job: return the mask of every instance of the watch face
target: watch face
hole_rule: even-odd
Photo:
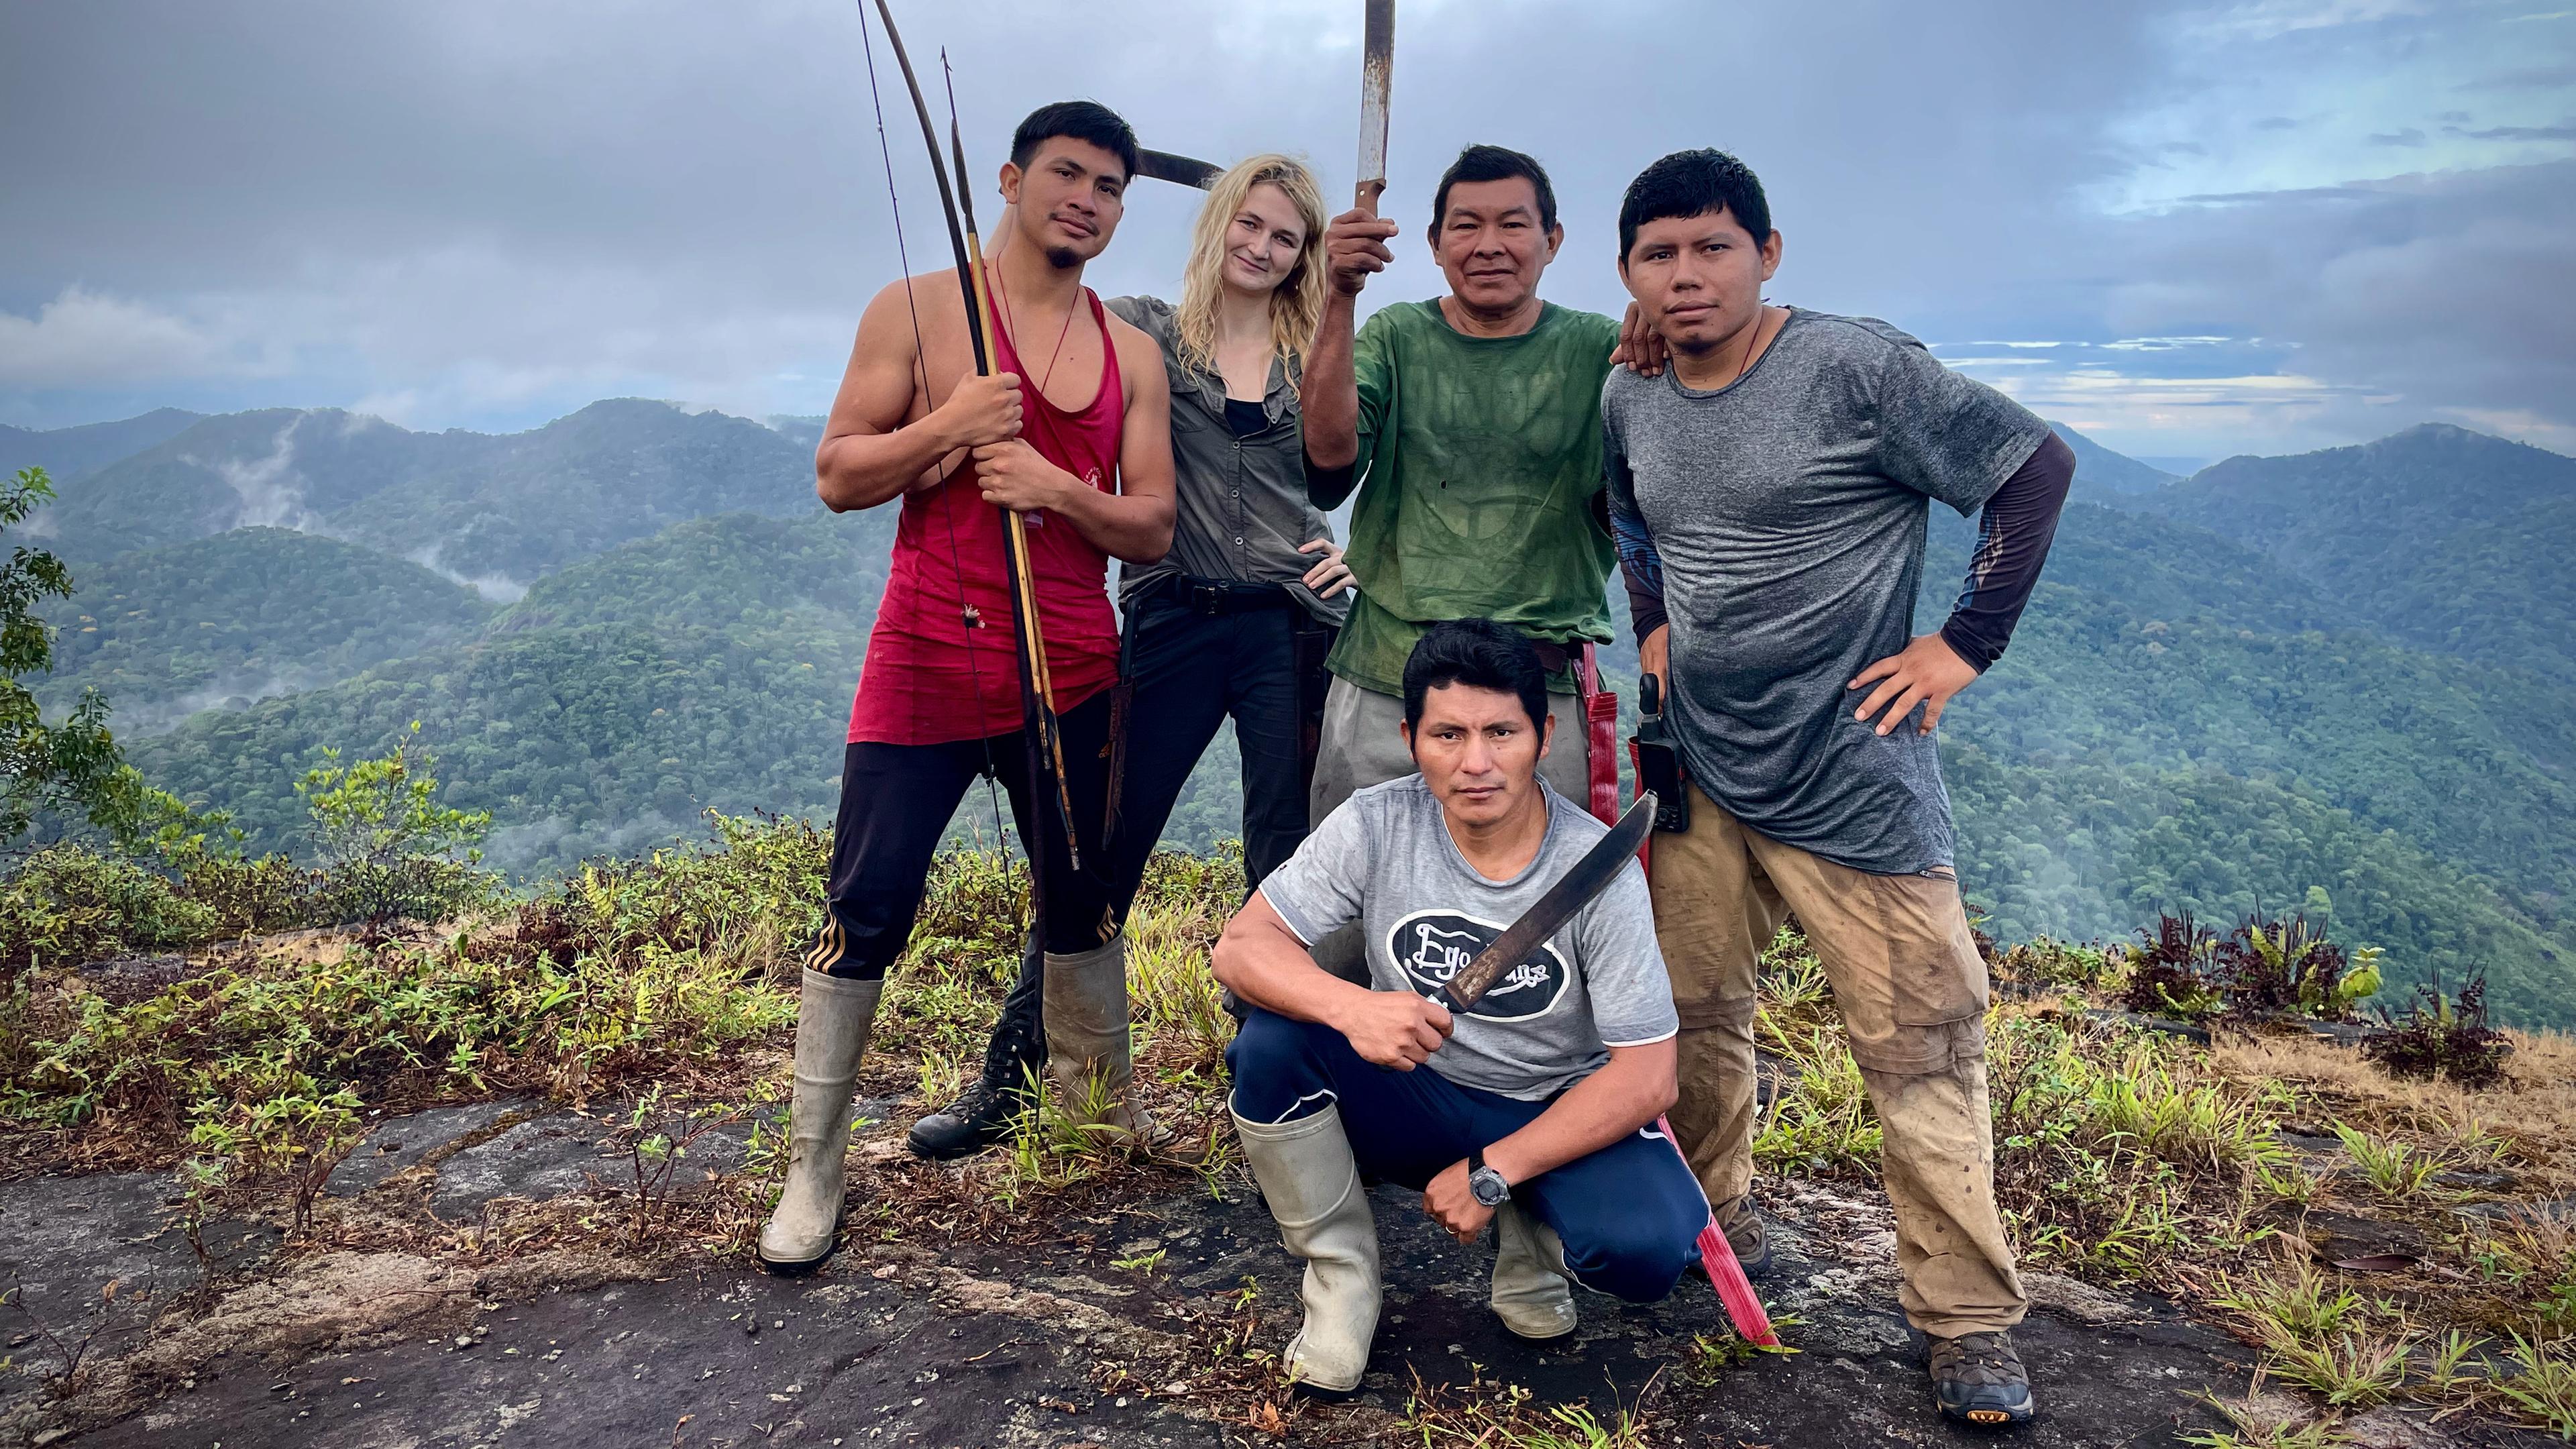
[[[1471,1174],[1470,1183],[1472,1193],[1480,1204],[1491,1207],[1496,1206],[1509,1199],[1509,1186],[1498,1174],[1490,1169],[1484,1169]]]

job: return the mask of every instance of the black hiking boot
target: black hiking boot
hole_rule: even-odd
[[[2027,1375],[2006,1332],[1968,1333],[1951,1338],[1929,1337],[1927,1364],[1941,1412],[1946,1417],[1981,1426],[1998,1428],[2028,1422],[2034,1415],[2034,1403]]]
[[[1041,1078],[1047,1055],[1042,1009],[1044,962],[1039,940],[1034,935],[1025,947],[1019,979],[1008,994],[988,1047],[981,1075],[947,1108],[918,1120],[907,1133],[907,1145],[915,1155],[942,1161],[972,1154],[1009,1138],[1028,1103],[1030,1082]]]

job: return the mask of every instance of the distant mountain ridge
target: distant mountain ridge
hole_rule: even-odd
[[[2077,481],[2087,489],[2096,487],[2120,494],[2151,494],[2179,480],[2173,475],[2106,448],[2065,424],[2051,421],[2050,426],[2061,439],[2067,442],[2077,457]]]
[[[175,544],[241,527],[284,527],[356,541],[509,595],[543,573],[687,519],[744,509],[782,517],[814,510],[810,448],[757,422],[645,400],[607,400],[521,434],[421,433],[341,410],[268,410],[202,419],[147,449],[99,470],[36,520],[59,553],[77,562]]]
[[[2449,425],[2427,423],[2371,443],[2286,457],[2230,457],[2169,488],[2107,501],[2187,522],[2259,550],[2330,598],[2345,616],[2416,644],[2492,664],[2576,680],[2576,566],[2576,459]]]
[[[0,473],[12,474],[29,467],[43,467],[57,485],[76,481],[105,466],[155,445],[200,420],[204,415],[173,408],[161,408],[130,418],[47,430],[25,429],[0,424]]]

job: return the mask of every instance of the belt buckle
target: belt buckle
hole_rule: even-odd
[[[1189,605],[1194,611],[1213,617],[1221,613],[1225,595],[1224,587],[1216,584],[1192,582],[1189,586]]]

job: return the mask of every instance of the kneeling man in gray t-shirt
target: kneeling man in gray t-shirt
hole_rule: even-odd
[[[1546,786],[1537,773],[1551,742],[1545,674],[1528,639],[1488,619],[1437,623],[1414,647],[1404,673],[1404,738],[1420,773],[1361,790],[1325,819],[1231,921],[1213,956],[1216,976],[1252,1008],[1229,1053],[1236,1132],[1290,1251],[1305,1260],[1304,1324],[1284,1360],[1291,1378],[1306,1390],[1340,1394],[1360,1387],[1379,1308],[1378,1246],[1361,1172],[1421,1191],[1424,1210],[1463,1243],[1497,1227],[1491,1303],[1508,1328],[1527,1339],[1558,1338],[1577,1324],[1570,1282],[1642,1303],[1666,1296],[1691,1261],[1710,1210],[1690,1170],[1653,1124],[1674,1100],[1674,1009],[1642,873],[1633,865],[1458,1018],[1431,998],[1604,835],[1606,828]],[[1371,985],[1360,986],[1319,969],[1308,949],[1326,934],[1355,923],[1364,935]]]

